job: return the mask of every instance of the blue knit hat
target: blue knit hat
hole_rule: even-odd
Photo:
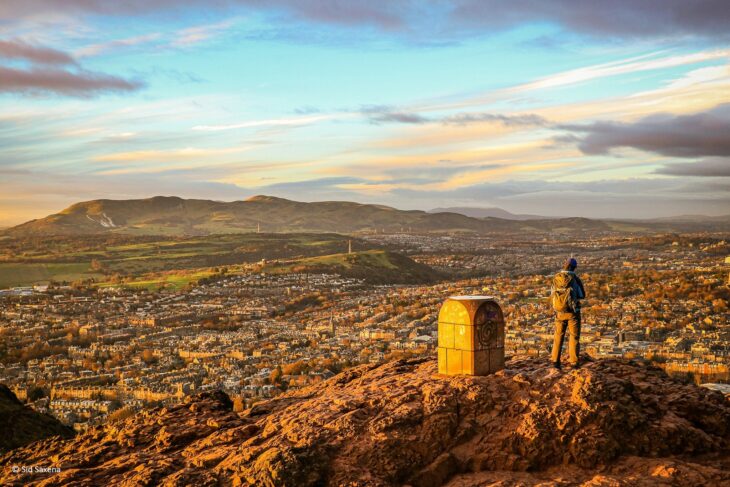
[[[571,257],[567,262],[572,269],[576,268],[578,263],[576,259]]]

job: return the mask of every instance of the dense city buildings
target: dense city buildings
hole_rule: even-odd
[[[154,405],[175,402],[200,391],[223,388],[239,409],[286,391],[319,382],[348,367],[412,355],[435,354],[437,314],[444,299],[452,294],[487,294],[495,297],[505,310],[507,355],[527,355],[547,358],[553,330],[553,316],[547,300],[550,289],[550,276],[567,256],[575,255],[588,292],[583,312],[582,349],[594,357],[647,358],[675,376],[700,383],[722,383],[730,380],[730,329],[728,325],[727,242],[716,235],[701,234],[642,237],[591,236],[577,242],[557,236],[540,241],[457,235],[402,234],[368,235],[363,238],[386,245],[438,270],[443,278],[436,284],[373,284],[363,279],[322,272],[299,271],[268,273],[264,263],[210,269],[204,278],[183,287],[152,288],[88,283],[56,283],[49,286],[16,287],[0,291],[0,380],[37,410],[47,412],[79,430]]]

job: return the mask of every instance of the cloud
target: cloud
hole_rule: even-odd
[[[591,2],[568,0],[512,0],[508,2],[497,0],[458,0],[453,2],[452,20],[455,25],[482,29],[507,27],[533,21],[554,23],[566,30],[594,36],[647,38],[652,37],[675,37],[685,35],[716,39],[720,37],[727,39],[730,34],[730,11],[726,0],[618,0]]]
[[[465,125],[470,123],[491,122],[497,122],[509,127],[516,126],[536,126],[545,125],[549,122],[544,118],[535,114],[526,114],[510,115],[487,113],[462,113],[442,118],[443,123],[449,125]]]
[[[565,125],[560,127],[572,133],[560,140],[576,142],[582,153],[593,155],[609,153],[612,149],[628,147],[667,156],[686,158],[712,156],[730,156],[730,104],[722,104],[706,112],[677,116],[662,114],[648,116],[633,123],[605,122],[597,122],[586,125]]]
[[[231,19],[217,23],[194,26],[179,30],[175,34],[174,39],[170,42],[171,47],[188,47],[206,41],[219,35],[230,29],[236,23]]]
[[[469,112],[439,117],[427,117],[414,112],[402,111],[388,105],[366,105],[361,108],[359,112],[368,118],[370,122],[375,124],[388,123],[415,124],[438,123],[445,125],[456,125],[461,126],[474,123],[496,122],[510,127],[517,126],[547,125],[547,120],[537,114],[521,114],[511,115],[477,112]]]
[[[730,158],[710,158],[695,162],[677,163],[667,164],[654,172],[660,174],[676,176],[714,177],[730,177]]]
[[[628,98],[640,98],[649,95],[659,96],[670,95],[695,88],[700,86],[704,89],[714,84],[723,83],[730,79],[730,63],[717,66],[709,66],[697,68],[683,74],[677,78],[670,81],[660,88],[636,93]]]
[[[193,130],[200,131],[224,131],[245,128],[281,126],[298,126],[309,125],[321,121],[334,119],[332,115],[314,115],[306,116],[285,118],[261,120],[254,120],[231,124],[215,125],[198,125],[193,127]]]
[[[488,104],[496,101],[512,99],[517,95],[547,89],[561,88],[600,79],[617,76],[648,71],[663,70],[680,66],[704,63],[717,60],[726,60],[730,55],[730,49],[713,49],[690,54],[672,55],[666,55],[662,52],[656,52],[624,59],[559,72],[542,77],[532,81],[492,91],[472,97],[465,98],[455,102],[451,101],[432,106],[431,108],[450,109]],[[669,91],[683,88],[682,84],[665,88]],[[686,86],[696,83],[700,80],[696,78],[692,80],[685,80]],[[715,81],[721,77],[716,71],[714,75]]]
[[[730,11],[725,0],[616,0],[601,2],[577,2],[573,0],[510,0],[446,0],[438,2],[416,2],[412,0],[393,0],[386,2],[368,2],[360,0],[124,0],[117,1],[98,0],[4,0],[0,4],[0,19],[16,20],[21,17],[79,15],[141,15],[190,8],[210,10],[256,10],[274,14],[280,19],[290,19],[328,25],[373,27],[381,30],[436,40],[440,38],[448,40],[483,35],[533,22],[555,24],[564,30],[598,37],[632,37],[637,38],[691,36],[716,40],[730,38]]]
[[[74,58],[65,52],[51,48],[34,46],[18,40],[0,40],[0,58],[13,59],[19,59],[39,64],[58,65],[70,65],[75,64]]]
[[[725,62],[730,58],[730,49],[711,49],[690,54],[667,54],[665,50],[604,63],[595,64],[558,72],[526,82],[466,97],[437,99],[422,107],[423,110],[452,110],[468,108],[501,102],[518,100],[526,94],[543,90],[558,89],[592,81],[635,73],[666,70],[679,67],[720,61]],[[705,88],[711,84],[717,85],[711,93],[708,89],[701,97],[681,102],[686,106],[701,104],[708,99],[709,93],[722,100],[726,99],[720,85],[727,82],[729,72],[726,64],[722,66],[710,66],[717,69],[701,71],[693,70],[663,88],[637,93],[621,99],[621,109],[631,104],[648,106],[646,98],[653,97],[655,103],[666,105],[679,100],[675,95],[689,92],[700,87]],[[610,109],[615,113],[617,106],[614,100],[609,99]],[[562,110],[550,118],[563,119]],[[586,117],[593,115],[585,112]],[[675,96],[672,100],[669,95]]]
[[[13,19],[20,17],[45,14],[120,15],[136,16],[189,8],[197,8],[209,10],[230,10],[238,7],[241,8],[267,11],[299,20],[307,20],[319,23],[348,26],[355,25],[371,25],[390,30],[404,27],[404,19],[415,10],[410,2],[397,1],[384,3],[373,3],[356,0],[341,0],[335,1],[319,0],[124,0],[111,2],[107,0],[63,0],[62,5],[56,0],[36,0],[29,2],[25,0],[4,0],[0,5],[0,18]]]
[[[412,113],[392,112],[388,113],[383,113],[371,116],[370,120],[375,123],[388,122],[393,122],[409,124],[422,124],[430,121],[429,119],[420,115]]]
[[[128,80],[115,76],[83,70],[72,56],[62,51],[42,46],[36,46],[17,40],[5,41],[0,39],[0,58],[30,62],[30,67],[19,68],[0,65],[0,93],[43,94],[51,94],[81,97],[90,97],[101,93],[134,91],[142,87],[142,83],[138,81]]]
[[[298,115],[309,115],[318,113],[322,113],[320,109],[314,106],[308,105],[300,107],[299,107],[294,110],[294,113]]]
[[[93,44],[79,49],[75,52],[78,57],[85,57],[97,55],[101,53],[110,51],[122,48],[135,46],[155,41],[161,37],[161,33],[152,33],[148,34],[113,40],[108,42]]]
[[[216,156],[240,153],[250,149],[249,147],[209,148],[200,148],[188,147],[183,149],[161,150],[142,150],[116,153],[103,155],[92,158],[99,162],[139,162],[162,161],[201,160]]]
[[[208,82],[208,80],[192,72],[175,69],[170,69],[157,66],[150,69],[135,71],[135,73],[139,73],[142,77],[147,78],[153,76],[160,76],[180,84],[195,84]]]
[[[366,105],[361,108],[359,112],[368,118],[370,122],[375,124],[395,122],[395,123],[414,124],[421,124],[433,121],[416,113],[408,113],[397,111],[392,107],[385,105]]]
[[[236,23],[236,19],[228,19],[220,22],[193,26],[166,33],[156,32],[98,43],[89,45],[76,50],[75,54],[80,57],[95,56],[107,52],[127,48],[132,48],[152,43],[156,49],[171,48],[187,48],[219,36],[229,30]]]
[[[74,72],[51,68],[32,68],[25,70],[0,66],[0,93],[45,94],[50,94],[81,97],[89,97],[104,93],[119,92],[130,92],[140,89],[143,85],[140,81],[128,80],[119,77],[81,70]]]
[[[683,55],[674,55],[662,57],[654,57],[654,53],[622,60],[579,68],[558,73],[521,85],[506,90],[510,92],[519,92],[566,86],[601,78],[637,72],[665,69],[690,64],[694,64],[719,59],[726,59],[730,54],[730,50],[712,50]]]

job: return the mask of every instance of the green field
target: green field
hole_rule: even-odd
[[[332,254],[346,249],[349,237],[336,234],[265,234],[252,233],[218,235],[198,237],[165,237],[105,235],[97,236],[0,239],[0,288],[46,283],[50,281],[67,282],[90,278],[106,285],[122,280],[129,285],[150,288],[163,286],[178,288],[209,275],[214,267],[228,267],[262,260],[302,258]],[[373,248],[369,243],[352,238],[355,248]],[[96,272],[90,269],[94,260]]]
[[[20,286],[27,286],[37,284],[46,284],[53,280],[59,282],[65,281],[70,282],[82,279],[93,278],[100,278],[102,275],[91,270],[88,262],[82,263],[0,263],[0,288]]]
[[[151,290],[166,289],[178,290],[201,279],[216,275],[212,269],[193,269],[193,270],[174,272],[168,272],[161,275],[149,275],[133,280],[121,283],[107,282],[99,282],[98,287],[121,287]]]

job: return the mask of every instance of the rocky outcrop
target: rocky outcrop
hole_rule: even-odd
[[[545,362],[529,359],[508,361],[506,369],[488,377],[439,377],[434,359],[392,362],[381,366],[363,366],[349,370],[321,384],[258,404],[241,414],[233,413],[229,398],[222,393],[202,394],[183,404],[147,412],[90,431],[72,440],[45,440],[0,457],[2,465],[43,465],[60,467],[60,473],[15,475],[5,469],[1,482],[29,485],[146,485],[383,486],[408,484],[415,486],[538,485],[719,485],[730,482],[730,403],[720,393],[676,382],[656,368],[624,360],[604,360],[587,363],[581,369],[561,372],[549,368]]]
[[[0,452],[14,449],[44,438],[59,435],[67,439],[74,435],[74,431],[49,415],[39,413],[21,403],[14,394],[7,386],[0,384]]]

